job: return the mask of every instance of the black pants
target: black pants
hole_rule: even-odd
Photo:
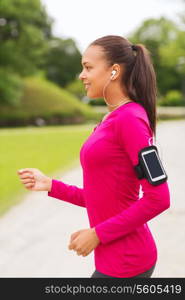
[[[136,275],[138,276],[130,277],[132,278],[136,278],[143,277],[147,278],[151,277],[152,274],[155,268],[155,264],[154,266],[151,266],[153,267],[143,273]],[[91,277],[92,278],[115,278],[117,277],[113,277],[100,273],[99,271],[95,270]]]

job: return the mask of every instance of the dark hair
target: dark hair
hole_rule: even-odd
[[[132,100],[141,104],[145,109],[150,122],[150,126],[155,136],[156,134],[156,97],[157,93],[156,84],[156,77],[152,62],[150,56],[149,52],[143,44],[137,44],[133,45],[130,41],[120,36],[113,35],[109,35],[97,39],[88,46],[93,46],[97,45],[102,47],[105,54],[105,57],[110,65],[110,66],[115,63],[122,64],[124,68],[123,76],[122,81],[127,90],[128,95]]]

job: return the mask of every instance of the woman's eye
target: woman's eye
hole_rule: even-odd
[[[84,66],[84,67],[83,69],[82,67],[82,72],[84,69],[85,68],[88,72],[92,67],[88,66]]]

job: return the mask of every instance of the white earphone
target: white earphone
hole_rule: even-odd
[[[111,78],[114,78],[112,77],[116,74],[116,70],[113,70],[111,73]]]

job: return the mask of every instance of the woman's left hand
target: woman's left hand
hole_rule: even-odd
[[[78,255],[86,256],[92,252],[94,248],[96,248],[100,241],[98,237],[94,228],[89,228],[91,229],[86,229],[80,230],[72,234],[71,237],[69,247],[68,245],[69,250],[73,250],[77,252]]]

